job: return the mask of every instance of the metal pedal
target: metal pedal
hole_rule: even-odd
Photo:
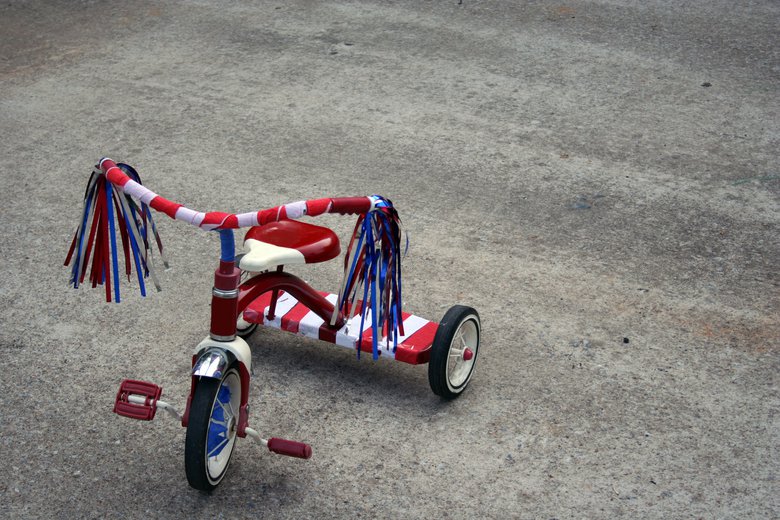
[[[119,415],[135,419],[149,421],[154,418],[157,408],[157,403],[162,393],[162,387],[152,383],[134,380],[123,380],[121,384],[115,400],[113,411]],[[131,395],[133,398],[131,402]]]

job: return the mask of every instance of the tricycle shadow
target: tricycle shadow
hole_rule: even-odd
[[[343,397],[346,391],[352,400],[367,401],[390,408],[405,408],[412,402],[435,410],[448,402],[431,394],[426,381],[427,372],[421,367],[417,370],[409,370],[383,360],[373,361],[371,355],[363,352],[359,360],[355,351],[328,348],[316,340],[300,336],[291,339],[289,334],[277,331],[263,329],[247,339],[251,349],[254,372],[253,382],[257,381],[262,398],[268,397],[268,393],[287,395],[292,387],[304,392],[312,392],[319,399],[330,393]],[[308,399],[304,394],[299,399]]]

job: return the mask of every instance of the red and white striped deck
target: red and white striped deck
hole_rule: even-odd
[[[298,334],[343,346],[355,350],[359,340],[361,319],[359,314],[350,320],[340,330],[335,330],[325,325],[323,319],[291,295],[282,291],[278,299],[273,320],[267,319],[271,298],[271,290],[254,300],[242,314],[245,321]],[[430,350],[439,324],[404,312],[403,317],[404,336],[399,337],[396,352],[392,352],[392,340],[388,349],[386,336],[379,342],[380,358],[396,360],[411,364],[426,364],[430,358]],[[361,346],[363,352],[372,353],[373,345],[370,310],[363,325],[364,329]],[[319,292],[335,305],[338,296],[324,292]]]

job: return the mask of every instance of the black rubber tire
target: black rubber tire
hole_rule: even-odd
[[[445,399],[451,400],[456,398],[463,392],[470,381],[475,369],[479,351],[479,341],[481,330],[480,318],[476,310],[467,306],[455,305],[447,311],[440,323],[435,336],[432,347],[428,373],[430,386],[434,393]],[[453,341],[457,333],[462,326],[470,322],[474,324],[476,335],[476,343],[473,347],[473,362],[464,381],[456,385],[450,383],[447,364]]]
[[[241,377],[237,362],[233,362],[225,372],[221,379],[201,377],[196,386],[190,409],[185,444],[185,471],[190,486],[201,491],[209,492],[216,488],[226,475],[236,443],[234,439],[230,447],[227,463],[219,475],[210,475],[208,470],[207,455],[207,446],[210,421],[218,393],[224,381],[233,374],[238,378],[240,388]]]
[[[249,337],[257,330],[258,324],[253,322],[250,326],[242,329],[237,327],[236,331],[236,335],[241,338],[245,339]]]

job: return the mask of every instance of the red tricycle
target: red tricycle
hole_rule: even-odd
[[[119,263],[123,256],[125,273],[129,279],[134,265],[141,294],[146,295],[145,279],[150,277],[159,291],[159,284],[151,257],[155,241],[166,268],[163,249],[150,208],[171,217],[220,234],[221,256],[214,274],[209,335],[196,347],[192,359],[190,392],[183,415],[161,398],[162,389],[156,384],[133,380],[122,381],[115,400],[114,413],[136,419],[152,421],[158,408],[168,411],[186,428],[185,467],[189,485],[203,491],[211,491],[224,479],[237,438],[251,436],[275,453],[308,459],[312,452],[307,444],[278,438],[265,439],[249,425],[249,385],[252,357],[246,338],[262,325],[336,344],[379,359],[392,359],[410,364],[428,364],[429,383],[434,393],[447,400],[460,396],[472,377],[479,352],[480,317],[472,307],[452,306],[438,323],[402,311],[401,259],[403,255],[399,217],[391,202],[380,196],[330,198],[302,201],[250,213],[198,212],[161,197],[144,186],[134,168],[103,157],[93,171],[86,192],[81,218],[65,263],[72,264],[71,282],[75,288],[84,283],[89,265],[91,286],[105,285],[106,300],[119,302]],[[344,256],[344,275],[337,293],[319,292],[283,268],[287,266],[323,262],[337,258],[341,252],[339,239],[331,229],[296,220],[328,213],[357,214],[357,223]],[[243,240],[243,253],[236,255],[233,229],[249,228]]]

